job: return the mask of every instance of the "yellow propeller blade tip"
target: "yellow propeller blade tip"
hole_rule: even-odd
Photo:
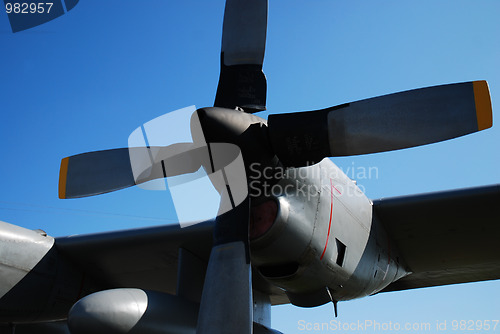
[[[492,107],[491,102],[488,85],[486,81],[482,80],[483,81],[474,81],[473,86],[477,120],[478,130],[479,131],[492,127]]]
[[[65,199],[66,197],[66,189],[67,173],[68,169],[69,157],[65,157],[67,158],[62,159],[60,168],[59,183],[59,198],[61,199]]]

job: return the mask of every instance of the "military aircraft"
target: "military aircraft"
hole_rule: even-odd
[[[261,215],[264,228],[247,243],[247,233],[239,234],[248,223],[249,199],[212,221],[182,229],[170,226],[120,232],[52,239],[39,231],[30,231],[10,225],[3,225],[5,260],[22,261],[13,266],[4,261],[8,290],[2,297],[2,313],[9,323],[62,319],[74,303],[69,319],[72,332],[168,332],[185,330],[216,332],[250,332],[253,318],[255,332],[269,332],[269,304],[288,302],[301,306],[311,306],[359,297],[383,291],[498,278],[496,242],[498,214],[493,211],[499,195],[497,186],[370,202],[349,179],[323,156],[344,155],[333,150],[345,134],[336,139],[331,127],[308,130],[304,125],[320,126],[340,122],[337,117],[350,110],[368,111],[367,106],[377,105],[377,111],[388,111],[383,126],[396,113],[387,101],[413,99],[402,119],[396,121],[405,130],[387,141],[385,135],[393,131],[392,127],[374,135],[369,125],[361,133],[373,136],[363,142],[357,134],[348,141],[358,150],[362,150],[369,144],[371,152],[422,144],[421,140],[442,140],[440,129],[425,128],[425,134],[416,133],[416,142],[400,144],[399,139],[410,132],[408,126],[419,128],[412,117],[419,102],[419,115],[435,117],[435,102],[445,111],[468,103],[472,107],[463,109],[464,114],[472,112],[475,128],[445,135],[451,137],[487,127],[477,125],[492,113],[481,106],[489,101],[485,82],[472,82],[401,93],[357,102],[316,112],[271,117],[266,121],[244,112],[261,108],[263,103],[233,103],[225,101],[227,89],[219,89],[215,105],[218,109],[208,108],[197,111],[208,143],[236,143],[241,149],[247,165],[265,155],[268,147],[273,147],[272,155],[261,164],[277,172],[271,181],[284,189],[297,188],[297,184],[316,185],[317,197],[303,198],[303,192],[284,193],[274,198],[252,198],[253,228]],[[80,187],[92,184],[87,178],[79,187],[72,187],[71,182],[81,182],[82,177],[93,177],[96,173],[73,178],[71,172],[78,169],[78,157],[95,162],[95,155],[79,155],[63,160],[61,197],[84,196]],[[429,252],[424,254],[416,232],[421,231],[423,238],[428,237],[424,224],[449,238],[437,257],[435,246],[443,246],[442,239],[426,240]],[[117,176],[118,184],[95,183],[101,193],[132,184]],[[256,72],[255,90],[262,87],[259,64],[251,63],[245,78]],[[40,332],[54,324],[17,325],[17,331],[28,330]],[[246,141],[244,133],[255,124],[259,130]],[[221,86],[232,77],[231,68],[221,75]],[[360,126],[361,121],[345,120],[345,128]],[[327,150],[316,135],[326,137],[330,144]],[[247,22],[259,16],[247,9]],[[433,92],[430,113],[424,113]],[[238,8],[238,2],[228,2],[229,8]],[[318,122],[309,122],[310,117],[325,118]],[[211,242],[214,225],[216,230],[214,247]],[[471,231],[469,222],[472,218],[477,224]],[[363,151],[349,151],[345,154],[370,153]],[[102,163],[115,163],[114,159],[103,159]],[[465,124],[463,117],[453,129]],[[474,212],[455,210],[467,208],[474,208]],[[233,258],[220,260],[215,254]],[[316,142],[321,152],[312,150]],[[22,278],[22,268],[30,273]],[[26,294],[33,303],[26,304]],[[220,275],[226,271],[232,272],[228,276]],[[263,153],[254,158],[254,151]],[[309,167],[293,168],[311,163]],[[375,119],[370,124],[381,125]],[[96,291],[87,298],[79,298]],[[228,87],[239,87],[231,82]],[[381,135],[385,141],[376,141]],[[302,143],[308,146],[300,151]]]

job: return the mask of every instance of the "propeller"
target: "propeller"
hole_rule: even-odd
[[[224,142],[236,144],[242,151],[246,162],[258,162],[264,165],[271,165],[275,154],[282,164],[288,167],[304,166],[316,163],[326,157],[356,155],[382,152],[418,146],[446,140],[483,130],[492,126],[492,110],[487,81],[474,81],[418,89],[372,98],[315,111],[270,115],[268,122],[257,116],[240,111],[222,108],[203,108],[195,111],[203,124],[203,131],[196,130],[198,126],[192,126],[192,135],[195,142],[208,143]],[[74,198],[95,195],[117,190],[160,178],[196,172],[200,167],[209,165],[209,153],[206,144],[178,143],[164,147],[136,147],[90,152],[64,158],[61,163],[59,185],[59,198]],[[130,160],[147,162],[144,170],[133,171]],[[223,161],[232,161],[233,156]]]
[[[203,166],[209,166],[208,147],[195,147],[193,143],[177,143],[166,147],[141,147],[123,148],[89,152],[64,158],[61,162],[59,182],[59,198],[63,199],[70,198],[76,198],[96,195],[118,190],[157,179],[197,172]],[[131,161],[144,163],[136,163],[132,164]]]
[[[248,112],[256,112],[266,109],[266,97],[267,85],[266,78],[262,70],[265,49],[267,25],[267,0],[244,1],[240,0],[227,0],[225,8],[221,52],[221,71],[214,106],[232,109],[239,107]]]
[[[206,274],[200,307],[196,334],[219,333],[252,333],[253,311],[251,269],[248,240],[248,231],[250,212],[250,201],[248,197],[240,205],[225,213],[217,216],[215,223],[214,242],[210,256]]]
[[[303,166],[316,163],[326,157],[344,156],[383,152],[433,143],[461,136],[486,129],[492,126],[492,110],[487,81],[469,82],[429,87],[382,96],[345,104],[321,110],[296,113],[270,115],[268,119],[269,134],[271,145],[283,164],[287,166]]]
[[[492,126],[492,113],[488,87],[484,80],[417,89],[363,100],[315,111],[270,115],[267,121],[251,113],[266,109],[266,79],[262,71],[267,25],[267,0],[227,0],[224,17],[221,56],[221,69],[214,107],[202,108],[194,112],[191,119],[192,143],[179,143],[163,147],[139,147],[91,152],[62,159],[59,189],[59,198],[73,198],[99,194],[124,188],[160,178],[193,173],[203,167],[221,196],[219,211],[215,221],[213,246],[209,260],[199,312],[197,333],[252,333],[252,285],[249,243],[250,212],[252,197],[248,192],[248,183],[252,178],[250,166],[257,165],[263,168],[282,166],[287,167],[299,167],[318,162],[326,157],[366,154],[395,150],[438,142],[486,129]]]
[[[233,209],[223,214],[219,214],[215,221],[214,242],[206,273],[198,320],[197,334],[228,333],[239,333],[248,334],[252,333],[253,314],[252,285],[249,244],[250,200],[249,198],[234,208],[234,200],[231,201]],[[244,0],[227,0],[225,8],[222,39],[220,76],[214,106],[232,109],[240,108],[249,113],[265,110],[267,85],[262,69],[265,48],[267,25],[267,0],[248,1]],[[209,143],[219,138],[224,142],[239,144],[240,140],[236,138],[245,137],[244,141],[252,140],[242,135],[252,124],[262,124],[260,118],[240,113],[230,114],[225,113],[215,114],[223,117],[213,121],[209,112],[198,111],[198,115],[205,138]],[[242,150],[245,163],[249,162],[248,150]],[[229,197],[232,198],[232,191],[227,183]],[[222,125],[222,129],[216,125]]]

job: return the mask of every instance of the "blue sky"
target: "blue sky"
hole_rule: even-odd
[[[2,185],[0,196],[0,219],[31,229],[40,228],[55,236],[173,223],[176,217],[168,194],[133,188],[101,196],[76,200],[58,200],[57,195],[59,165],[61,158],[84,152],[126,146],[129,134],[140,125],[167,112],[192,105],[211,106],[218,81],[220,43],[224,1],[108,1],[84,0],[65,16],[33,29],[12,35],[5,12],[0,13],[0,116],[0,146]],[[494,125],[492,129],[446,142],[396,152],[333,159],[340,167],[358,172],[373,166],[379,172],[370,178],[354,175],[369,197],[375,198],[500,183],[500,128],[494,124],[500,115],[500,5],[499,0],[347,1],[277,1],[270,2],[268,36],[264,68],[268,81],[268,109],[270,113],[317,109],[384,94],[426,86],[483,79],[489,82],[493,105]],[[385,323],[430,323],[435,334],[437,322],[447,321],[447,333],[471,332],[452,329],[452,320],[500,320],[500,281],[496,281],[384,294],[339,304],[339,321],[348,323],[369,320]],[[281,306],[273,308],[273,327],[286,333],[328,333],[334,330],[314,331],[302,330],[301,324],[324,323],[333,319],[332,305],[312,309]]]

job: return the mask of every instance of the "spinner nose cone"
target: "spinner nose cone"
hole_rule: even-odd
[[[201,124],[194,129],[203,129],[203,134],[206,142],[222,142],[235,143],[240,142],[244,139],[241,138],[252,124],[267,124],[266,120],[258,116],[246,113],[244,111],[224,108],[210,107],[198,109],[195,115],[197,118],[191,119],[191,127],[192,133],[195,123],[192,121],[196,120]],[[196,136],[192,134],[194,138]]]
[[[148,298],[145,292],[139,289],[115,289],[95,293],[83,298],[74,305],[71,309],[68,316],[68,325],[72,334],[86,334],[90,333],[97,334],[110,334],[129,333],[142,317],[147,309],[148,302]]]

